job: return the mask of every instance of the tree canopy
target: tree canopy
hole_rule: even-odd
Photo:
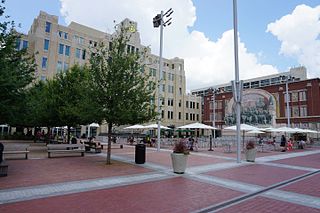
[[[103,42],[93,53],[90,60],[90,67],[92,79],[92,87],[95,92],[95,102],[99,105],[101,118],[108,123],[108,127],[109,139],[107,157],[107,163],[110,164],[111,146],[111,142],[110,138],[112,133],[112,129],[113,125],[117,125],[132,124],[144,122],[154,118],[156,114],[155,113],[154,107],[150,102],[154,95],[154,85],[150,87],[147,76],[143,74],[144,68],[144,53],[135,51],[131,52],[128,52],[127,44],[130,38],[130,33],[122,24],[117,30],[108,48]]]
[[[27,49],[20,50],[17,46],[21,37],[16,31],[14,22],[9,20],[9,17],[4,15],[5,9],[4,4],[5,0],[2,0],[0,4],[0,20],[4,20],[0,24],[0,92],[0,123],[8,123],[12,125],[19,125],[20,123],[18,113],[22,111],[25,101],[26,87],[32,82],[35,69],[35,64],[32,56],[28,55]]]

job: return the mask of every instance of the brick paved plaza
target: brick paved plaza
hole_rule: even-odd
[[[44,144],[35,144],[31,143],[29,159],[7,159],[6,161],[9,166],[8,176],[0,178],[0,213],[75,212],[159,212],[167,213],[172,212],[288,212],[320,212],[320,148],[314,147],[303,150],[283,153],[278,151],[258,152],[256,163],[248,163],[243,160],[241,164],[236,163],[235,153],[223,153],[219,148],[212,152],[203,149],[198,152],[192,152],[188,160],[188,165],[186,173],[182,175],[172,173],[170,154],[171,150],[162,149],[159,153],[153,148],[147,148],[146,164],[134,164],[134,146],[125,145],[123,149],[119,149],[119,145],[113,145],[112,152],[112,165],[105,165],[106,149],[99,154],[87,153],[82,157],[78,154],[67,157],[63,156],[48,159]]]

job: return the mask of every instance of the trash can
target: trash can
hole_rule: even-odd
[[[144,164],[145,162],[146,148],[145,144],[137,144],[135,147],[135,163],[138,164]]]

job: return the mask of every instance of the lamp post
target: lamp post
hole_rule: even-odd
[[[212,126],[215,127],[215,119],[216,121],[215,116],[215,93],[218,91],[215,89],[211,89],[212,93],[212,98],[211,96],[212,103],[213,113]],[[215,140],[216,135],[215,133],[215,129],[211,130],[213,131],[213,136],[211,141],[210,139],[210,147],[208,151],[215,151],[212,148],[212,141]]]
[[[157,151],[160,151],[160,135],[161,117],[160,98],[161,91],[162,75],[163,64],[162,60],[163,40],[163,27],[168,26],[172,23],[171,20],[173,19],[168,17],[173,13],[172,7],[168,10],[164,14],[162,10],[161,13],[156,15],[153,19],[153,25],[156,29],[157,28],[160,26],[160,45],[159,64],[159,72],[158,91],[158,119],[157,138]],[[168,20],[164,21],[164,17],[165,17],[169,18]]]
[[[290,113],[289,100],[290,99],[289,96],[289,81],[293,81],[294,79],[294,77],[293,77],[289,75],[290,76],[280,76],[280,77],[282,80],[282,82],[285,82],[286,88],[286,109],[287,113],[286,111],[287,121],[287,127],[291,128],[289,127],[291,126],[290,119],[290,115],[291,117]]]
[[[235,68],[235,81],[233,82],[234,94],[234,98],[236,105],[236,123],[237,153],[237,163],[241,163],[241,154],[240,145],[241,141],[240,128],[241,98],[241,83],[239,80],[239,72],[238,51],[238,38],[237,19],[237,0],[233,0],[233,15],[234,35],[234,48]]]

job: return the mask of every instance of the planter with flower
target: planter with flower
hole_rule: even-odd
[[[251,141],[249,141],[246,145],[245,154],[246,157],[246,161],[250,162],[254,162],[255,160],[257,150],[255,146],[255,142]]]
[[[182,174],[185,172],[187,164],[187,160],[189,153],[189,151],[186,142],[183,140],[179,140],[179,141],[175,143],[173,149],[173,153],[171,153],[172,164],[174,173],[181,174]]]

